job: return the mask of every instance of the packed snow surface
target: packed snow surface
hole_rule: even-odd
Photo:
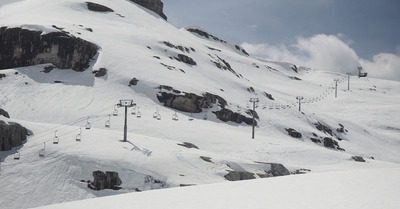
[[[400,193],[400,82],[350,76],[349,91],[347,75],[278,62],[272,62],[245,55],[231,43],[210,39],[174,27],[152,12],[125,0],[96,0],[95,2],[111,8],[116,12],[101,13],[89,11],[82,0],[62,0],[56,1],[38,0],[0,1],[0,27],[17,27],[49,33],[60,30],[99,45],[99,51],[88,69],[83,72],[55,69],[48,73],[42,72],[46,64],[0,71],[6,77],[0,78],[0,107],[10,113],[11,119],[0,116],[0,120],[18,122],[33,132],[22,146],[0,153],[0,208],[28,208],[86,199],[90,200],[47,206],[51,208],[125,208],[129,207],[148,208],[270,208],[395,208],[400,203],[396,195]],[[260,98],[256,110],[259,117],[254,139],[251,138],[251,126],[218,120],[213,112],[221,109],[218,104],[193,115],[166,107],[157,100],[160,85],[170,86],[179,91],[201,95],[206,92],[220,96],[228,102],[226,108],[250,117],[245,111],[252,108],[249,98]],[[263,174],[269,168],[262,163],[281,163],[291,172],[304,171],[308,174],[260,179],[238,182],[226,182],[225,175],[232,170]],[[93,180],[92,172],[97,170],[118,172],[122,182],[120,190],[93,191],[88,188],[86,181]],[[122,142],[124,127],[124,109],[115,107],[121,99],[132,99],[137,105],[128,109],[127,142]],[[325,147],[323,142],[314,144],[312,138],[320,140],[327,138],[335,140],[343,150]],[[180,53],[193,59],[197,64],[191,65],[175,60]],[[103,67],[109,69],[105,77],[95,77],[92,72]],[[292,138],[287,131],[291,127],[302,134],[302,138]],[[185,141],[194,145],[200,149],[181,147]],[[363,157],[367,162],[354,162],[353,156]],[[315,124],[321,124],[332,131],[318,130]],[[132,78],[139,80],[136,86],[127,86]],[[296,96],[303,96],[300,112]],[[45,152],[45,157],[38,157],[42,148]],[[334,79],[338,79],[336,96]],[[198,185],[193,187],[173,188],[188,185]],[[101,198],[95,198],[117,194],[123,195]],[[160,120],[152,116],[159,112]],[[12,159],[19,153],[20,160]],[[267,98],[269,93],[275,100]],[[108,120],[110,127],[104,127]],[[358,69],[348,69],[354,73]],[[176,115],[180,119],[171,120]],[[53,143],[57,136],[58,144]]]

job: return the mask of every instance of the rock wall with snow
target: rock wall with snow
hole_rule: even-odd
[[[89,62],[97,52],[97,47],[96,45],[82,39],[72,36],[65,32],[55,32],[44,34],[40,31],[35,31],[19,28],[12,28],[2,27],[0,30],[0,69],[6,69],[16,67],[20,67],[46,63],[51,63],[61,69],[69,69],[71,68],[76,71],[82,71],[89,67]],[[55,26],[52,27],[61,30],[63,30]]]

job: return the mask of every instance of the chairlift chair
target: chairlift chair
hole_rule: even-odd
[[[109,114],[109,118],[105,123],[105,127],[108,128],[110,127],[110,121],[111,117]]]
[[[204,114],[203,119],[206,120],[208,119],[208,115],[206,114]]]
[[[172,117],[172,120],[177,121],[178,121],[178,116],[176,112],[175,113]]]
[[[19,160],[20,158],[20,153],[18,150],[14,155],[14,160]]]
[[[192,113],[188,119],[189,121],[193,121],[194,119],[193,115]]]
[[[136,115],[138,117],[136,118],[141,118],[141,112],[139,110]]]
[[[80,142],[81,140],[81,136],[82,130],[80,127],[80,133],[76,135],[76,141]]]
[[[157,120],[161,120],[161,115],[159,114],[157,114],[157,118],[156,116]]]
[[[113,117],[114,116],[118,116],[118,114],[117,105],[114,105]]]
[[[53,140],[53,144],[58,144],[59,142],[59,137],[57,135],[57,131],[56,129],[55,134]]]
[[[45,155],[45,143],[44,141],[44,145],[43,150],[42,148],[39,152],[39,157],[44,157]]]
[[[88,120],[90,119],[88,118],[87,117],[87,122],[85,127],[86,129],[90,129],[91,128],[91,124]]]
[[[133,106],[132,111],[131,109],[131,114],[134,115],[136,114],[136,106]]]

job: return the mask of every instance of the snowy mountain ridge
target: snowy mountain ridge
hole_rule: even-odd
[[[288,173],[332,174],[333,179],[336,171],[347,173],[361,168],[378,174],[380,169],[388,169],[398,176],[400,121],[399,94],[400,86],[398,82],[350,76],[350,91],[347,85],[347,75],[302,67],[293,64],[261,60],[250,55],[241,47],[198,27],[176,28],[154,13],[126,0],[96,0],[95,3],[111,8],[115,12],[97,12],[89,10],[85,1],[77,0],[60,1],[24,0],[0,6],[0,28],[21,28],[33,31],[42,31],[41,35],[58,32],[95,44],[99,48],[86,69],[81,72],[65,69],[44,70],[51,62],[0,70],[0,107],[10,114],[10,120],[0,115],[0,120],[18,122],[33,132],[23,145],[0,153],[0,185],[1,191],[0,208],[26,208],[97,197],[155,189],[225,182],[230,178],[242,179],[253,178],[267,185],[275,179],[260,179],[274,176],[274,168],[282,164]],[[118,172],[122,182],[120,190],[107,190],[95,191],[88,188],[87,181],[92,181],[95,170]],[[122,142],[124,127],[124,109],[116,106],[120,99],[132,99],[136,106],[128,108],[128,142]],[[251,126],[245,123],[243,117],[251,119],[253,114],[249,98],[258,98],[255,140],[251,139]],[[363,157],[366,163],[356,162],[354,156]],[[297,96],[303,96],[300,112]],[[104,75],[95,76],[102,69],[106,69]],[[19,160],[12,159],[17,153],[21,154]],[[335,78],[339,87],[335,96]],[[46,150],[44,156],[38,156],[42,149]],[[385,184],[394,194],[397,190]]]

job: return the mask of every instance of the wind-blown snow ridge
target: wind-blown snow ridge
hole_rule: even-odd
[[[338,191],[342,192],[348,187],[338,188],[341,182],[345,185],[362,185],[366,190],[379,184],[388,189],[371,199],[370,193],[349,194],[360,200],[353,203],[367,203],[371,205],[388,200],[388,209],[396,200],[383,198],[399,192],[397,188],[387,183],[399,173],[400,87],[398,82],[350,76],[350,90],[347,89],[347,75],[300,67],[289,63],[269,62],[239,53],[235,46],[203,38],[185,30],[179,30],[158,17],[125,0],[98,0],[94,2],[112,8],[115,12],[99,13],[88,10],[84,0],[52,1],[26,0],[2,5],[0,9],[0,27],[22,27],[49,33],[60,28],[72,35],[99,45],[99,53],[85,72],[55,69],[48,73],[41,72],[47,64],[12,69],[0,70],[0,107],[10,113],[11,120],[0,116],[0,120],[16,121],[34,132],[24,145],[7,152],[0,152],[0,208],[27,208],[83,199],[169,187],[218,183],[226,181],[224,176],[233,169],[255,173],[256,181],[200,187],[198,193],[205,195],[206,191],[243,187],[250,197],[253,189],[274,188],[278,194],[287,193],[292,198],[296,198],[294,190],[286,191],[292,183],[296,185],[326,177],[332,190],[326,197]],[[160,85],[169,86],[176,90],[201,95],[206,92],[220,96],[227,101],[226,109],[243,114],[252,107],[248,99],[258,97],[260,101],[256,110],[259,117],[254,140],[251,139],[251,126],[219,121],[213,113],[221,108],[217,105],[192,115],[163,106],[157,99]],[[92,173],[96,170],[118,172],[123,182],[119,191],[93,191],[87,188],[86,181],[93,180]],[[307,175],[263,180],[258,179],[267,172],[257,163],[282,163],[291,173],[312,170]],[[124,110],[117,107],[118,116],[112,116],[119,99],[133,99],[137,107],[128,109],[128,142],[122,144],[124,125]],[[321,179],[321,183],[302,188],[316,194],[325,184]],[[351,204],[346,195],[335,194],[340,200],[338,208]],[[324,147],[326,137],[328,142],[337,142],[345,151]],[[102,77],[95,77],[92,72],[105,67],[108,73]],[[292,138],[286,129],[293,129],[301,134],[302,138]],[[194,60],[196,66],[181,61],[182,54]],[[141,194],[145,199],[157,196],[165,191]],[[369,184],[373,174],[384,176],[374,184]],[[362,156],[367,163],[355,162],[351,156]],[[298,111],[297,96],[303,96],[301,112]],[[181,147],[184,142],[194,144],[200,149]],[[234,196],[237,206],[250,203]],[[46,142],[45,157],[39,157],[39,152]],[[22,154],[20,160],[12,159],[17,150]],[[278,190],[268,184],[289,186]],[[334,78],[339,79],[336,99]],[[52,144],[55,133],[59,138],[59,144]],[[99,200],[99,204],[107,205],[111,199]],[[326,200],[324,195],[315,205],[322,204]],[[152,117],[155,112],[160,113],[160,120]],[[128,86],[134,77],[138,84]],[[297,190],[301,198],[308,193]],[[185,188],[172,195],[191,190]],[[110,129],[104,125],[110,118]],[[332,201],[326,207],[333,206],[338,202]],[[362,195],[372,200],[364,202]],[[91,129],[86,129],[87,122],[91,123]],[[153,182],[144,181],[152,176]],[[365,178],[352,178],[359,174]],[[225,204],[222,199],[215,204]],[[76,140],[78,133],[82,140]],[[137,204],[147,204],[139,200]]]

